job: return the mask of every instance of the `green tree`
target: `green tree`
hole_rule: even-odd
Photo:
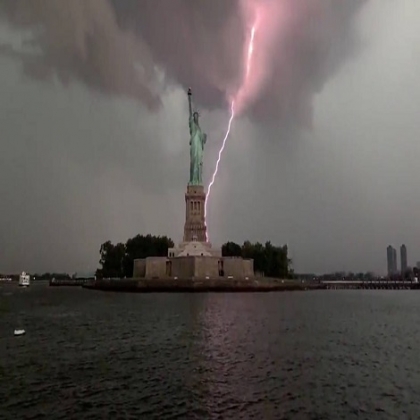
[[[125,277],[132,277],[133,273],[133,264],[135,259],[146,258],[152,256],[168,256],[168,249],[174,246],[173,240],[165,236],[153,236],[149,234],[145,236],[139,235],[127,240],[125,247],[125,254],[123,264],[124,269],[123,269]]]
[[[222,255],[228,257],[241,257],[242,255],[242,249],[240,245],[236,243],[232,242],[226,242],[222,247]]]
[[[113,245],[111,241],[107,241],[101,245],[100,250],[100,261],[101,268],[97,270],[96,274],[98,278],[104,277],[108,278],[119,277],[123,277],[123,262],[125,254],[125,246],[122,242],[115,245]]]
[[[54,278],[57,280],[69,279],[72,277],[67,273],[53,273],[45,272],[47,273],[40,274],[36,273],[33,275],[35,279],[50,280]]]
[[[254,270],[263,274],[268,277],[287,278],[293,276],[293,272],[291,269],[291,260],[288,256],[288,250],[287,246],[279,247],[272,245],[271,242],[266,242],[264,246],[258,242],[254,244],[246,240],[240,248],[236,243],[228,242],[222,246],[222,256],[240,256],[246,259],[254,259]]]
[[[167,256],[169,248],[174,246],[173,240],[165,236],[153,236],[149,234],[147,235],[138,235],[127,240],[126,244],[120,243],[115,245],[108,241],[102,244],[100,250],[100,262],[101,268],[97,269],[96,274],[97,278],[104,278],[115,277],[119,278],[126,277],[132,277],[133,273],[133,267],[134,259],[145,258],[152,256]]]

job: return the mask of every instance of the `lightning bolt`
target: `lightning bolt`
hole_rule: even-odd
[[[247,62],[246,70],[245,81],[244,85],[246,85],[248,81],[251,70],[252,59],[254,50],[254,43],[257,23],[255,22],[251,30],[249,45],[248,49]]]
[[[254,43],[258,20],[258,16],[257,16],[251,28],[246,58],[246,69],[244,79],[242,84],[235,96],[231,101],[230,110],[230,116],[226,133],[223,140],[222,145],[219,151],[218,156],[213,174],[207,190],[204,212],[205,225],[207,226],[207,214],[208,204],[210,200],[211,192],[213,186],[217,176],[223,152],[227,143],[235,116],[235,103],[239,100],[247,86],[251,72],[252,66],[252,61],[254,50]],[[206,229],[206,241],[210,240]]]
[[[228,124],[228,127],[220,149],[218,155],[218,160],[217,158],[215,169],[212,176],[211,181],[209,185],[207,190],[207,194],[205,204],[204,215],[206,227],[207,225],[207,208],[211,192],[212,186],[213,186],[218,172],[219,166],[224,149],[231,130],[232,125],[235,115],[235,111],[234,107],[236,102],[232,99],[231,106],[231,112]],[[206,229],[206,239],[208,242],[208,232]]]

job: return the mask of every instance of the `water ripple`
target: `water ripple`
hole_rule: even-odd
[[[97,293],[76,288],[52,288],[36,285],[23,291],[13,286],[4,286],[0,292],[1,307],[0,318],[0,418],[53,419],[228,419],[414,419],[418,418],[420,370],[417,355],[417,345],[420,329],[420,293],[399,291],[329,291],[312,293],[250,294],[153,294],[141,295]],[[17,338],[12,336],[14,328],[26,328],[27,335]]]

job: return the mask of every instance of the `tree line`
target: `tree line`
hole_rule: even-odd
[[[67,273],[63,273],[47,272],[42,274],[38,273],[35,273],[33,276],[34,279],[50,280],[54,278],[54,279],[59,280],[65,280],[70,279],[73,277],[69,274]]]
[[[165,236],[153,236],[149,234],[147,235],[138,235],[132,238],[128,239],[126,243],[121,243],[114,244],[110,241],[104,242],[100,248],[100,268],[96,269],[96,278],[129,278],[133,276],[133,264],[135,259],[151,257],[152,256],[168,256],[168,248],[174,247],[174,242],[169,238]],[[253,244],[249,241],[245,241],[242,246],[233,242],[227,242],[222,247],[222,256],[235,257],[250,258],[254,260],[254,271],[268,277],[286,278],[290,278],[293,274],[287,246],[277,247],[268,242],[263,245],[258,242]]]
[[[233,242],[227,242],[222,247],[222,255],[225,256],[248,258],[254,260],[254,270],[256,274],[261,274],[266,277],[281,278],[289,278],[293,277],[293,271],[291,267],[292,262],[288,255],[288,249],[287,245],[281,246],[275,246],[268,241],[264,245],[258,242],[252,243],[249,241],[245,241],[242,246]]]
[[[126,243],[120,243],[114,244],[109,240],[102,244],[100,248],[100,258],[99,262],[101,267],[96,270],[96,278],[129,278],[133,276],[133,264],[135,259],[146,258],[152,256],[168,256],[168,249],[174,246],[173,240],[165,236],[153,236],[149,234],[147,235],[138,235],[127,240]]]

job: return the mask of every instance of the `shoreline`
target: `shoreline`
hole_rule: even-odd
[[[319,284],[310,284],[292,280],[272,279],[265,278],[251,279],[227,279],[223,278],[207,279],[197,279],[193,278],[179,279],[169,278],[167,279],[106,279],[91,281],[81,286],[86,289],[113,292],[148,293],[165,292],[177,293],[212,292],[271,292],[325,290],[326,286]]]

